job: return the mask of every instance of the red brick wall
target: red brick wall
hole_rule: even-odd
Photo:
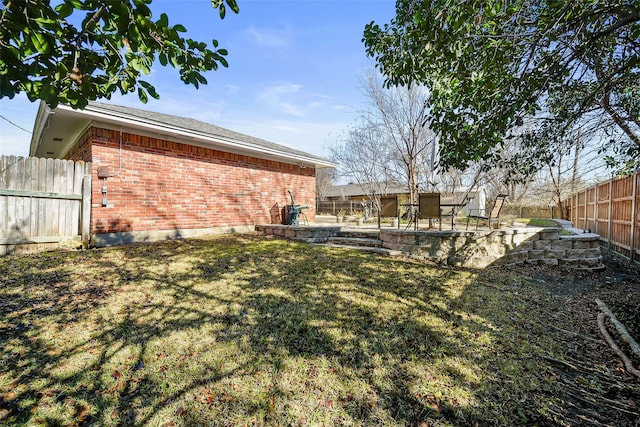
[[[92,129],[89,129],[84,133],[66,155],[66,159],[69,160],[91,162],[92,158],[91,145]]]
[[[291,202],[286,189],[292,189],[297,204],[307,204],[311,207],[304,211],[310,221],[315,217],[315,169],[187,145],[170,141],[123,133],[122,138],[122,166],[119,170],[119,131],[90,128],[90,151],[93,164],[91,233],[101,233],[202,228],[248,225],[272,222],[272,214]],[[69,156],[82,158],[87,152],[86,144],[79,144]],[[109,174],[117,175],[104,180],[96,178],[99,167],[108,167]],[[106,198],[111,207],[102,207],[102,187],[106,184],[107,190]]]

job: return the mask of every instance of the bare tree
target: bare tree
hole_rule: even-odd
[[[557,207],[561,218],[567,217],[564,209],[563,200],[567,198],[570,194],[574,192],[578,182],[578,170],[579,160],[582,149],[582,144],[579,133],[578,134],[575,141],[568,144],[571,149],[566,152],[560,151],[555,160],[555,164],[548,164],[548,176],[553,189],[553,202]],[[567,170],[564,160],[568,158],[572,166]],[[567,172],[570,172],[571,178],[566,178]]]
[[[386,88],[380,77],[371,73],[366,79],[364,87],[365,93],[371,103],[370,113],[372,121],[378,124],[384,142],[396,166],[397,180],[406,183],[409,196],[409,202],[413,205],[417,204],[419,190],[429,182],[429,177],[433,174],[435,134],[429,129],[429,101],[430,95],[426,88],[415,85],[410,87],[396,87]]]
[[[336,178],[337,172],[335,168],[321,168],[316,170],[316,194],[317,200],[321,201],[326,199],[327,194],[333,183]]]
[[[340,175],[360,185],[378,209],[380,208],[379,196],[386,194],[390,185],[404,185],[409,196],[409,203],[413,206],[418,205],[418,192],[434,186],[433,178],[436,150],[435,136],[428,126],[429,120],[429,93],[425,88],[417,86],[384,88],[381,77],[372,73],[363,80],[363,90],[369,101],[368,109],[356,123],[348,131],[343,141],[330,148],[331,158],[339,164]]]
[[[378,209],[380,208],[380,201],[379,196],[386,194],[389,187],[394,181],[395,167],[389,147],[385,142],[384,133],[379,124],[372,121],[364,116],[359,123],[348,129],[344,141],[329,148],[331,159],[339,164],[338,177],[347,178],[359,185]]]

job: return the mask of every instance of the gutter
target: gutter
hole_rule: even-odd
[[[139,127],[159,133],[165,133],[208,142],[213,142],[230,148],[234,148],[255,153],[263,153],[291,160],[301,164],[301,168],[306,164],[325,167],[337,167],[335,163],[319,158],[297,154],[293,154],[267,147],[259,146],[243,141],[218,135],[208,134],[191,130],[168,125],[154,121],[144,120],[137,117],[133,118],[119,113],[107,112],[89,104],[84,110],[75,110],[65,105],[61,105],[56,108],[78,114],[82,114],[92,118],[107,122],[117,122],[120,126],[127,125],[134,127]]]
[[[30,144],[29,155],[30,157],[34,157],[40,142],[43,130],[45,129],[48,123],[49,117],[51,114],[55,114],[47,105],[45,102],[40,102],[36,116],[35,120]]]

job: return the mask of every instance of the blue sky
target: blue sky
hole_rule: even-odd
[[[156,65],[149,76],[143,78],[154,85],[161,98],[142,105],[135,94],[116,96],[106,102],[193,118],[321,156],[329,156],[326,147],[338,141],[345,130],[367,106],[359,81],[374,68],[372,60],[366,57],[362,37],[364,26],[373,20],[380,24],[389,22],[395,14],[395,2],[390,0],[238,0],[240,14],[228,13],[223,21],[212,8],[210,0],[154,0],[151,6],[155,18],[165,11],[171,24],[183,24],[188,31],[186,36],[209,43],[215,37],[228,52],[229,67],[205,74],[209,83],[197,90],[180,82],[177,69]],[[0,114],[21,128],[31,132],[38,104],[29,102],[23,95],[12,99],[0,99]],[[0,118],[0,155],[14,155],[27,156],[31,135]]]

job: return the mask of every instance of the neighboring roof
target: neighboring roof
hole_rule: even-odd
[[[62,158],[89,126],[93,124],[122,129],[128,132],[141,134],[238,154],[317,167],[336,167],[335,163],[321,157],[258,138],[246,135],[208,123],[189,118],[91,101],[84,110],[75,110],[67,106],[61,105],[52,110],[47,107],[45,103],[41,102],[36,119],[30,149],[30,156]]]
[[[369,193],[359,184],[349,183],[351,184],[338,185],[334,185],[327,190],[326,197],[330,198],[339,197],[350,197],[365,196]],[[392,195],[395,194],[407,194],[408,192],[406,187],[399,184],[388,184],[386,188],[386,194]]]
[[[337,185],[332,186],[327,190],[325,198],[338,198],[343,197],[347,198],[352,197],[367,196],[367,191],[359,184],[349,183],[351,184]],[[408,194],[407,187],[397,183],[387,184],[386,191],[386,195]],[[456,195],[460,195],[466,192],[467,188],[459,188],[453,193]],[[478,188],[470,191],[471,194],[475,194],[479,192],[485,192],[484,188]]]

